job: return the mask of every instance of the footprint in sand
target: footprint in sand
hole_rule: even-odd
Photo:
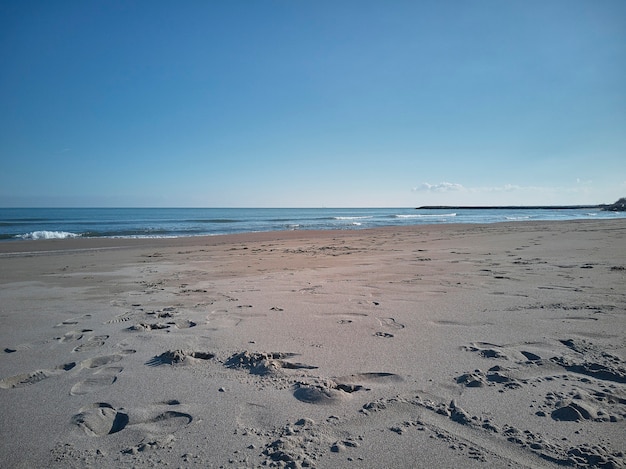
[[[197,324],[195,322],[188,320],[182,320],[180,321],[176,321],[172,323],[177,329],[185,329],[195,327]]]
[[[73,396],[89,394],[102,388],[112,385],[117,379],[118,374],[123,370],[123,367],[118,367],[112,366],[98,370],[90,377],[83,381],[77,382],[71,389],[69,394]]]
[[[66,364],[60,365],[52,369],[38,370],[31,372],[17,375],[0,380],[0,388],[4,389],[8,389],[24,387],[34,384],[45,379],[63,373],[61,372],[72,370],[76,365],[75,361]]]
[[[550,360],[570,372],[584,375],[605,381],[626,384],[626,363],[619,357],[609,353],[604,349],[594,344],[583,339],[567,339],[559,341],[574,353],[569,353],[551,358]]]
[[[116,409],[107,403],[95,403],[88,406],[81,408],[79,413],[73,416],[71,422],[84,431],[87,435],[99,437],[104,435],[116,433],[124,429],[128,423],[129,419],[127,414]]]
[[[406,327],[402,324],[398,323],[395,319],[390,317],[386,318],[376,317],[381,327],[386,327],[390,329],[400,330],[401,329],[402,329]]]
[[[312,383],[298,383],[293,394],[296,399],[303,402],[320,405],[331,405],[342,401],[348,399],[350,394],[360,391],[369,391],[370,389],[365,385],[388,384],[403,381],[400,376],[392,373],[376,372],[349,375],[333,379],[318,380]]]
[[[73,330],[66,333],[61,337],[56,338],[58,341],[62,343],[67,342],[77,341],[82,339],[85,333],[92,332],[94,332],[90,329],[84,329],[80,330]]]
[[[191,422],[193,418],[190,414],[172,410],[168,410],[144,421],[138,422],[133,425],[141,425],[143,426],[152,433],[172,433]]]
[[[103,335],[99,336],[95,336],[90,338],[84,343],[79,345],[72,350],[72,352],[83,352],[93,350],[102,346],[106,343],[104,342],[110,337],[107,335]]]
[[[99,437],[119,432],[130,426],[137,431],[143,431],[148,435],[161,434],[166,436],[166,442],[163,438],[148,442],[143,442],[138,445],[122,451],[124,453],[136,453],[143,450],[162,446],[172,441],[171,434],[192,422],[193,417],[187,413],[168,409],[174,405],[180,405],[175,399],[172,404],[166,403],[168,410],[156,409],[158,413],[154,417],[144,418],[138,418],[134,422],[123,408],[116,409],[110,403],[94,403],[81,408],[79,412],[71,418],[71,423],[90,436]],[[143,410],[139,411],[138,415],[144,414]]]
[[[375,336],[385,338],[393,338],[394,336],[394,335],[389,333],[383,332],[377,332],[373,334]]]
[[[486,386],[492,386],[501,385],[502,388],[509,389],[516,389],[521,387],[528,381],[521,379],[517,379],[511,375],[512,369],[500,366],[495,366],[490,368],[486,373],[478,369],[456,377],[457,384],[470,388],[474,388]]]
[[[484,342],[474,342],[467,346],[463,346],[462,349],[468,351],[477,353],[484,358],[504,360],[512,361],[521,364],[527,364],[531,363],[538,364],[542,364],[542,356],[527,350],[519,350],[523,346],[525,347],[530,344],[520,344],[500,345]]]
[[[84,315],[76,318],[72,318],[65,320],[62,322],[54,326],[55,328],[66,327],[66,326],[79,324],[83,319],[90,318],[92,314],[86,314]]]
[[[123,350],[119,353],[105,356],[96,357],[85,360],[80,363],[81,368],[85,368],[90,369],[97,368],[113,363],[117,362],[123,359],[127,355],[135,353],[135,350],[130,349],[128,350]]]
[[[172,321],[165,323],[143,323],[137,324],[128,328],[128,330],[133,331],[148,331],[168,329],[174,327],[177,329],[184,329],[194,327],[197,325],[195,322],[188,320],[182,321]]]
[[[325,385],[297,385],[297,387],[293,394],[296,399],[302,402],[319,405],[330,405],[342,402],[347,399],[348,395],[345,391],[338,388],[334,384],[329,386]]]
[[[172,318],[180,313],[173,306],[169,306],[161,309],[147,312],[147,314],[158,318]]]
[[[126,322],[130,320],[132,318],[133,314],[134,313],[129,312],[116,316],[110,320],[105,322],[105,324],[114,324],[122,322]]]
[[[137,454],[144,451],[154,449],[170,447],[175,440],[174,433],[189,424],[194,418],[188,413],[172,410],[168,410],[146,420],[130,423],[134,430],[139,430],[144,432],[150,436],[150,440],[145,439],[137,445],[122,450],[122,454]],[[181,403],[176,400],[172,400],[163,404],[170,406],[177,406]],[[155,434],[160,436],[154,437]]]

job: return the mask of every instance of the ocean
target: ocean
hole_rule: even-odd
[[[352,230],[386,226],[398,226],[453,223],[492,223],[512,221],[519,222],[545,220],[608,219],[625,218],[626,213],[603,211],[591,208],[563,209],[544,208],[540,209],[425,209],[403,208],[165,208],[0,208],[0,241],[48,239],[82,237],[116,237],[131,238],[154,237],[158,238],[290,230]]]

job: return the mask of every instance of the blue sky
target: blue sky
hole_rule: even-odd
[[[303,206],[414,206],[430,204],[566,204],[609,203],[626,194],[626,4],[623,0],[293,1],[6,1],[0,2],[0,206]]]

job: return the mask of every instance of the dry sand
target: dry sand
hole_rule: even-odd
[[[420,467],[626,467],[626,220],[467,225],[423,226],[356,231],[287,232],[163,240],[83,240],[0,243],[0,462],[2,467],[262,467],[377,468]]]

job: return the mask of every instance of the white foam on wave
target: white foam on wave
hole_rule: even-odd
[[[507,216],[504,218],[507,220],[513,221],[518,220],[526,220],[532,218],[529,216],[519,216],[515,217]]]
[[[412,215],[400,214],[394,215],[395,218],[428,218],[449,217],[454,217],[458,214],[454,213],[448,213],[446,214],[410,214]]]
[[[338,216],[336,217],[332,217],[336,220],[347,220],[366,219],[373,218],[373,216]]]
[[[21,235],[16,236],[17,238],[34,240],[51,239],[63,239],[80,237],[82,235],[74,233],[61,231],[49,231],[43,230],[41,231],[35,231]]]

